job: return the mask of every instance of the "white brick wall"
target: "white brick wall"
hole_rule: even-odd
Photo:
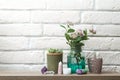
[[[65,31],[64,29],[61,29],[61,27],[55,27],[57,26],[61,26],[58,24],[44,24],[43,27],[43,35],[46,36],[63,36]]]
[[[83,23],[103,23],[106,24],[104,23],[111,24],[113,23],[114,24],[119,24],[120,22],[120,12],[96,12],[92,11],[94,12],[83,12],[81,16],[82,20],[80,21]]]
[[[45,9],[46,5],[45,4],[45,0],[1,0],[0,3],[0,9]]]
[[[13,36],[41,36],[42,34],[42,25],[40,24],[1,24],[0,27],[0,35]]]
[[[113,50],[119,50],[120,46],[120,45],[117,44],[120,44],[120,38],[112,37],[99,37],[95,38],[97,37],[91,37],[93,38],[89,38],[91,39],[85,42],[86,43],[85,48],[85,49],[92,50],[102,50],[100,51],[104,50],[108,50],[106,51]]]
[[[21,50],[29,48],[28,47],[28,40],[29,42],[28,38],[24,37],[10,37],[6,36],[8,37],[0,37],[0,50]]]
[[[16,11],[4,10],[6,11],[0,10],[0,16],[1,14],[0,19],[0,23],[21,23],[30,22],[30,12],[28,11]]]
[[[44,63],[44,56],[43,51],[8,51],[4,52],[0,52],[0,63],[10,63],[8,64],[13,63],[17,63],[15,64],[19,63],[22,64],[22,63],[26,64],[24,63],[28,64],[32,63],[36,64],[35,63],[39,64],[40,63]]]
[[[97,34],[95,35],[102,36],[120,36],[120,25],[92,25],[96,28]],[[103,33],[104,33],[104,34],[103,35]]]
[[[78,23],[80,20],[80,15],[79,17],[80,13],[79,11],[32,11],[31,14],[31,21],[33,22],[37,22],[50,23],[67,23],[65,22],[70,21],[74,23]]]
[[[96,4],[95,8],[99,10],[119,10],[120,8],[120,1],[118,0],[103,0],[105,1],[100,0],[96,0],[96,1],[95,5]],[[106,6],[106,4],[107,4],[107,5]]]
[[[67,54],[69,51],[69,47],[66,43],[64,36],[64,35],[65,30],[59,27],[60,24],[64,24],[69,21],[75,23],[75,28],[88,28],[95,27],[97,31],[97,35],[90,34],[90,40],[89,40],[85,42],[86,44],[83,51],[84,52],[86,57],[89,57],[93,55],[93,50],[94,50],[100,53],[100,54],[104,59],[104,63],[105,67],[103,67],[104,72],[105,71],[111,71],[120,72],[120,40],[120,0],[0,0],[0,70],[11,70],[15,69],[18,70],[35,70],[39,71],[42,66],[47,64],[46,63],[46,52],[47,48],[59,48],[64,49],[64,63],[66,63],[66,58]]]
[[[58,37],[44,37],[40,38],[31,38],[30,41],[30,49],[42,49],[55,48],[64,49],[68,49],[68,45],[66,43],[64,38]],[[57,43],[57,44],[56,45],[56,43]]]
[[[95,0],[47,0],[47,9],[64,9],[62,10],[66,9],[70,9],[74,10],[79,9],[77,10],[82,9],[92,9],[93,7],[93,1]]]

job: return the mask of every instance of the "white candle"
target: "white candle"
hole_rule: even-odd
[[[63,74],[67,75],[70,74],[71,74],[71,68],[63,68]]]

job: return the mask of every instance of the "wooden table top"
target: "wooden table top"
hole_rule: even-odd
[[[0,71],[0,80],[120,80],[120,73],[111,73],[105,72],[101,74],[89,74],[91,73],[80,75],[75,74],[67,75],[57,75],[59,74],[51,75],[42,75],[41,72],[29,71]]]
[[[65,75],[61,74],[61,75],[60,74],[48,75],[50,74],[46,75],[41,74],[41,72],[35,71],[0,71],[0,76],[115,76],[120,76],[120,73],[114,73],[108,72],[104,72],[100,74],[94,74],[90,73],[79,75],[75,74]]]

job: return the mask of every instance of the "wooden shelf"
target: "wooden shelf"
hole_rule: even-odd
[[[34,72],[30,71],[32,72],[28,71],[0,71],[0,80],[120,80],[120,73],[108,73],[108,72],[100,74],[88,74],[90,73],[81,75],[74,74],[68,75],[56,75],[58,74],[52,75],[43,75],[39,72]]]

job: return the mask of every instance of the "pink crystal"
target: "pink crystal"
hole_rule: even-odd
[[[60,61],[58,65],[58,74],[62,74],[63,72],[63,65],[61,61]]]

